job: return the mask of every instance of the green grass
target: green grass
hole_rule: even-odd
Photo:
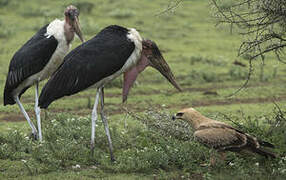
[[[109,153],[102,123],[98,123],[96,141],[96,146],[93,157],[90,153],[89,143],[90,117],[81,117],[77,118],[64,114],[58,114],[54,115],[50,114],[48,118],[44,120],[43,129],[45,129],[44,142],[42,143],[29,139],[29,135],[17,130],[10,130],[0,136],[0,170],[2,173],[0,177],[7,178],[31,176],[37,178],[43,177],[43,174],[47,174],[47,178],[58,174],[78,172],[83,177],[102,177],[116,175],[118,179],[125,174],[131,173],[138,178],[143,175],[150,178],[154,176],[160,179],[166,177],[172,177],[177,178],[181,176],[201,178],[207,176],[212,177],[229,178],[222,175],[225,173],[237,177],[242,176],[247,179],[254,176],[258,179],[264,177],[273,177],[280,178],[285,177],[286,160],[284,156],[286,152],[286,143],[285,134],[286,120],[283,113],[275,112],[276,115],[260,116],[248,116],[242,112],[242,116],[236,116],[228,114],[216,114],[212,113],[208,115],[217,119],[223,119],[248,133],[257,135],[264,140],[270,141],[276,145],[277,149],[274,150],[280,157],[274,160],[267,159],[257,156],[248,156],[242,157],[229,153],[226,162],[220,162],[214,167],[209,167],[204,164],[209,164],[209,158],[212,151],[202,146],[193,140],[192,131],[184,122],[171,120],[171,114],[167,112],[159,112],[160,109],[147,110],[143,113],[130,113],[126,120],[128,126],[124,127],[123,121],[111,121],[111,129],[114,148],[114,154],[116,158],[116,163],[110,162]]]
[[[227,179],[231,177],[260,179],[285,178],[285,163],[286,143],[285,130],[277,129],[269,135],[272,124],[277,118],[277,112],[272,112],[275,106],[273,101],[277,101],[282,110],[285,110],[286,95],[285,91],[286,73],[286,66],[276,60],[274,54],[267,54],[262,75],[260,59],[253,62],[254,70],[247,88],[230,98],[227,97],[238,89],[245,81],[248,71],[247,56],[237,57],[237,50],[242,39],[235,28],[232,35],[228,26],[215,26],[215,20],[212,16],[212,10],[208,0],[184,1],[174,12],[156,16],[154,15],[168,7],[168,1],[150,1],[128,0],[124,1],[108,0],[54,1],[32,0],[14,1],[0,0],[0,78],[0,92],[3,90],[10,60],[15,52],[42,26],[55,18],[62,18],[64,8],[70,4],[75,4],[81,9],[80,20],[85,39],[90,39],[103,28],[111,24],[117,24],[138,29],[143,37],[155,41],[158,45],[183,89],[181,93],[177,92],[156,70],[149,68],[142,73],[131,91],[126,106],[121,103],[122,77],[117,79],[105,88],[106,111],[108,116],[115,149],[116,163],[111,165],[102,123],[97,124],[95,156],[90,157],[89,151],[90,129],[90,115],[96,91],[92,88],[72,96],[63,98],[53,103],[48,110],[42,110],[44,143],[33,142],[28,138],[30,130],[17,106],[0,106],[0,179],[12,178],[35,179],[88,179],[97,178],[120,179],[176,179],[180,178],[207,179]],[[246,158],[229,153],[228,158],[234,165],[221,164],[213,168],[201,166],[209,161],[209,150],[195,142],[187,139],[191,137],[191,131],[185,128],[177,131],[177,127],[182,127],[169,121],[170,115],[183,108],[193,106],[207,116],[239,126],[236,122],[242,123],[243,130],[271,141],[277,146],[275,152],[285,158],[271,161],[260,157]],[[30,88],[21,99],[32,120],[35,121],[34,108],[34,88]],[[125,108],[134,115],[126,117],[127,127],[124,128]],[[234,65],[235,60],[247,65],[245,67]],[[151,113],[152,117],[145,116],[148,109],[154,109]],[[81,43],[75,39],[72,49]],[[214,95],[206,95],[206,91],[211,91]],[[0,93],[0,101],[2,105],[3,93]],[[235,122],[229,122],[227,117],[231,117]],[[72,168],[78,164],[81,168]],[[258,121],[259,127],[254,125]],[[144,117],[139,119],[134,116]]]

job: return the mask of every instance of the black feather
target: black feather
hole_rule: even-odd
[[[128,33],[128,29],[117,25],[113,25],[105,28],[93,38],[74,49],[64,58],[64,62],[47,83],[42,90],[39,100],[39,106],[42,108],[47,108],[53,101],[62,97],[74,94],[87,88],[107,77],[115,73],[121,69],[134,50],[135,44],[127,38]]]
[[[260,140],[258,140],[259,144],[262,146],[267,147],[274,148],[276,147],[272,144],[268,142]]]
[[[4,90],[4,105],[11,104],[15,104],[15,102],[12,94],[13,90],[17,88],[23,81],[34,74],[38,73],[43,69],[50,59],[58,45],[58,41],[52,36],[48,38],[45,36],[47,27],[49,25],[45,25],[27,42],[15,53],[10,63],[8,73]],[[21,96],[29,87],[23,87],[23,89],[20,93]]]
[[[261,148],[254,148],[253,151],[265,157],[277,158],[277,155],[274,153]]]

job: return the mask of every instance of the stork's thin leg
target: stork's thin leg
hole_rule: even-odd
[[[28,122],[32,130],[32,136],[35,138],[33,139],[37,139],[37,131],[34,125],[30,119],[28,115],[20,101],[18,96],[17,95],[14,99],[18,105],[21,111]]]
[[[93,108],[91,120],[92,120],[91,131],[91,152],[93,156],[95,144],[95,129],[97,118],[97,108],[99,100],[100,91],[100,87],[97,91],[95,99],[94,107]]]
[[[100,111],[102,121],[104,125],[106,134],[108,141],[109,146],[110,154],[111,161],[115,161],[115,159],[113,155],[113,148],[110,134],[109,129],[108,122],[104,114],[104,87],[102,87],[100,92],[101,100],[101,113]]]
[[[125,118],[124,119],[124,128],[126,131],[127,127],[127,119],[128,113],[127,113]],[[127,105],[126,107],[126,112],[128,112]],[[125,102],[125,104],[126,104],[126,103]]]
[[[39,83],[37,80],[36,84],[35,93],[35,112],[37,121],[38,131],[39,140],[41,143],[42,139],[41,124],[40,113],[41,111],[39,107],[38,106],[39,95],[38,97],[39,94],[38,91]]]

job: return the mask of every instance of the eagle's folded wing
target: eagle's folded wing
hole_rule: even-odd
[[[247,144],[247,136],[244,134],[239,132],[227,125],[218,123],[209,123],[201,126],[195,131],[194,136],[199,142],[209,147],[221,150],[238,150],[243,147]]]

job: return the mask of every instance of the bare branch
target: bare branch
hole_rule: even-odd
[[[169,3],[166,9],[156,14],[155,15],[155,16],[159,16],[168,12],[175,10],[184,0],[175,0],[175,2],[171,1]]]
[[[217,23],[226,23],[230,25],[231,31],[234,24],[241,30],[240,34],[248,37],[249,41],[244,41],[239,48],[238,55],[251,54],[252,58],[253,59],[259,56],[264,57],[265,53],[274,52],[276,56],[279,61],[284,62],[281,58],[280,54],[284,52],[283,51],[285,46],[284,42],[286,41],[286,1],[282,0],[244,0],[232,1],[235,3],[224,5],[225,1],[220,1],[221,3],[220,5],[217,0],[211,0],[213,5],[217,10],[217,14],[219,18]]]
[[[253,73],[252,59],[250,59],[249,62],[249,69],[247,78],[243,85],[234,92],[231,94],[227,96],[226,97],[226,98],[230,98],[238,93],[247,86],[248,83],[251,77],[252,71]]]

